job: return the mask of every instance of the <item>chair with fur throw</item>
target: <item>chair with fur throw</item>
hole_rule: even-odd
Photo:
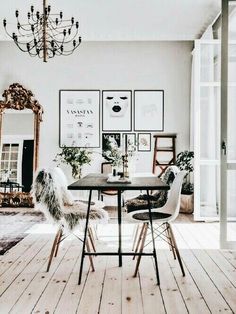
[[[34,180],[31,192],[34,200],[35,207],[45,214],[46,218],[58,226],[58,230],[55,237],[52,247],[47,267],[47,271],[49,271],[53,256],[57,255],[60,242],[65,239],[67,233],[71,233],[75,235],[73,232],[76,227],[83,227],[87,212],[87,206],[86,202],[79,201],[74,199],[70,191],[67,190],[67,181],[64,174],[60,168],[57,167],[51,170],[42,169],[38,172]],[[103,209],[104,205],[102,202],[97,201],[91,203],[90,216],[90,220],[96,224],[99,223],[106,223],[108,220],[108,213]],[[86,241],[86,248],[89,253],[90,251],[90,243],[95,252],[94,238],[90,227],[88,231],[88,238]],[[94,271],[92,256],[89,256],[92,271]],[[75,237],[82,241],[78,236]]]

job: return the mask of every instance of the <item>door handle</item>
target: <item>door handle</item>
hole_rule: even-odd
[[[226,155],[227,151],[227,149],[225,141],[223,141],[221,147],[222,150],[224,155]]]

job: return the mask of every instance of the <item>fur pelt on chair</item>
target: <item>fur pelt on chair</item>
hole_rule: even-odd
[[[65,202],[65,191],[62,191],[62,185],[58,177],[53,171],[48,171],[42,168],[37,174],[33,183],[32,190],[31,192],[33,197],[36,208],[44,212],[47,218],[57,223],[60,223],[66,227],[70,230],[74,228],[79,224],[85,220],[87,212],[87,206],[85,203],[77,201],[71,202]],[[89,218],[92,220],[99,220],[99,222],[106,222],[108,219],[108,213],[102,208],[102,202],[94,202],[90,210],[90,214]]]
[[[127,209],[127,212],[131,212],[133,211],[140,210],[148,208],[148,198],[147,194],[142,194],[132,199],[128,200],[127,200],[125,204]],[[164,206],[167,200],[168,196],[168,191],[157,191],[157,192],[149,196],[150,204],[151,204],[151,208],[156,208]],[[165,183],[171,186],[176,176],[180,171],[178,167],[176,166],[169,166],[165,171],[161,177],[161,180]]]

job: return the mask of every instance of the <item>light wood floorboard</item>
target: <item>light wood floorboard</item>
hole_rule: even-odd
[[[180,250],[186,274],[183,278],[178,261],[174,260],[167,244],[162,241],[156,241],[157,253],[160,276],[160,286],[156,286],[156,277],[151,257],[143,257],[137,277],[133,278],[135,263],[131,257],[123,257],[123,267],[118,267],[118,258],[113,256],[98,256],[94,258],[95,272],[91,272],[88,258],[85,259],[82,284],[78,286],[78,280],[81,252],[81,243],[78,239],[71,237],[62,242],[57,257],[53,258],[50,272],[46,272],[48,258],[53,240],[55,234],[43,233],[29,234],[20,242],[4,255],[0,257],[0,314],[12,313],[17,314],[42,313],[71,314],[75,313],[126,314],[179,314],[189,313],[194,314],[236,313],[236,252],[232,250],[219,250],[219,227],[217,223],[192,223],[190,217],[182,218],[174,224],[173,229]],[[111,226],[98,226],[99,239],[97,243],[97,250],[113,250],[117,243],[116,235],[117,227]],[[124,250],[131,248],[132,244],[133,225],[125,225],[124,230]],[[149,244],[144,250],[151,250],[153,244]]]

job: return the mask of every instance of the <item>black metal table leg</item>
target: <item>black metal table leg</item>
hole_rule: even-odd
[[[157,259],[155,244],[154,232],[153,228],[153,224],[151,212],[151,204],[149,195],[149,191],[147,189],[147,195],[149,214],[150,223],[151,231],[153,246],[153,254],[155,265],[156,273],[157,285],[161,284],[160,283],[159,277],[159,273]]]
[[[122,238],[121,227],[121,216],[122,212],[121,201],[121,192],[122,191],[118,190],[117,198],[118,204],[118,228],[119,244],[118,250],[119,260],[119,267],[123,266],[122,265],[122,240],[121,236]]]
[[[79,285],[81,284],[82,274],[83,269],[83,265],[85,254],[85,246],[87,237],[87,233],[88,227],[89,217],[91,202],[92,194],[92,190],[90,190],[89,195],[88,206],[86,218],[86,221],[84,233],[84,237],[82,249],[81,258],[80,268],[78,284]]]

